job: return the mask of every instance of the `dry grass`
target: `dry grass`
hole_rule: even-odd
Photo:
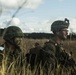
[[[4,43],[4,41],[2,37],[0,35],[0,45]]]
[[[16,66],[14,65],[16,65],[16,61],[13,61],[7,69],[7,64],[6,66],[7,62],[7,59],[4,58],[2,62],[2,65],[0,67],[0,75],[37,75],[36,71],[37,73],[36,69],[37,69],[36,67],[35,70],[33,72],[29,69],[30,67],[30,66],[29,64],[27,68],[25,64],[26,64],[26,59],[25,62],[24,61],[23,66],[18,66],[20,65]],[[25,53],[29,51],[30,48],[34,47],[34,45],[37,41],[42,47],[44,45],[44,41],[45,42],[49,39],[24,39],[23,43],[24,47],[23,45],[23,50],[25,50]],[[75,57],[76,53],[76,48],[75,44],[76,46],[76,41],[68,41],[64,42],[64,47],[65,47],[67,51],[72,51],[73,53],[73,57],[76,61],[76,55]],[[40,69],[40,74],[38,75],[43,75],[43,71],[41,67]],[[52,72],[48,75],[54,75],[54,72]],[[69,71],[68,74],[64,73],[66,74],[61,74],[64,75],[69,75]],[[17,60],[17,62],[20,62],[20,60]],[[58,71],[61,69],[59,68],[57,71]],[[1,39],[0,42],[2,42]],[[24,58],[25,58],[25,57],[24,56]]]
[[[66,41],[64,42],[64,46],[67,50],[68,52],[72,51],[73,55],[73,57],[75,60],[76,62],[76,40],[72,40],[74,41]]]
[[[68,53],[69,52],[72,51],[73,55],[73,57],[76,61],[76,40],[72,41],[73,40],[67,40],[63,42],[64,47]],[[34,47],[35,42],[37,42],[42,46],[43,46],[45,42],[49,40],[50,39],[24,39],[26,47],[27,52],[28,52],[30,48]]]

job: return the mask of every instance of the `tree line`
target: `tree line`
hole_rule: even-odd
[[[53,34],[51,33],[24,33],[24,37],[26,38],[39,39],[49,39],[53,37]],[[72,32],[68,35],[68,39],[75,40],[76,40],[76,33]],[[3,33],[5,29],[6,28],[3,29],[2,27],[0,30],[0,35],[1,37]]]

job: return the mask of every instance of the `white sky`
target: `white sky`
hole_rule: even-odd
[[[68,18],[70,21],[70,25],[69,30],[75,32],[76,32],[76,0],[0,0],[0,27],[3,28],[4,28],[10,25],[16,25],[20,27],[23,31],[24,32],[45,32],[47,33],[51,32],[50,29],[51,23],[54,21],[59,19],[64,20],[64,18]],[[12,20],[12,17],[14,13],[15,13],[20,6],[22,6],[22,8],[15,14],[15,18],[14,16]],[[11,23],[8,25],[9,20]]]

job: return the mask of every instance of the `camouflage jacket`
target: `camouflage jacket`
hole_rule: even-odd
[[[21,62],[20,61],[20,59],[18,62],[18,59],[20,55],[21,50],[17,48],[15,48],[13,49],[5,45],[4,52],[3,53],[5,57],[4,60],[6,60],[6,66],[9,67],[11,63]]]
[[[43,48],[40,46],[32,48],[31,48],[29,52],[29,53],[26,54],[26,61],[28,65],[29,63],[32,71],[36,66],[38,66],[40,63],[40,50]]]
[[[76,75],[76,69],[74,68],[75,62],[71,57],[71,60],[69,55],[65,50],[65,49],[62,44],[58,44],[55,40],[56,39],[52,39],[47,42],[45,44],[42,50],[41,51],[42,67],[43,66],[44,67],[43,70],[45,74],[45,75],[49,75],[49,71],[50,72],[54,73],[54,75],[69,75],[67,74],[72,75]]]
[[[48,63],[51,64],[53,64],[56,68],[58,63],[59,64],[67,66],[67,64],[71,65],[71,66],[74,64],[76,63],[73,61],[72,60],[72,65],[71,64],[70,62],[72,59],[73,58],[69,59],[70,58],[69,53],[66,52],[64,46],[63,48],[63,44],[59,44],[54,40],[56,39],[51,39],[47,42],[46,42],[41,53],[41,57],[44,64],[46,61],[47,65]]]

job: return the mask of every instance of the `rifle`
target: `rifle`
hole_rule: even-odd
[[[71,51],[69,55],[67,52],[64,51],[66,50],[62,51],[60,55],[62,56],[59,58],[60,65],[61,64],[68,67],[75,67],[76,66],[76,62],[75,61],[72,57],[72,53]]]

